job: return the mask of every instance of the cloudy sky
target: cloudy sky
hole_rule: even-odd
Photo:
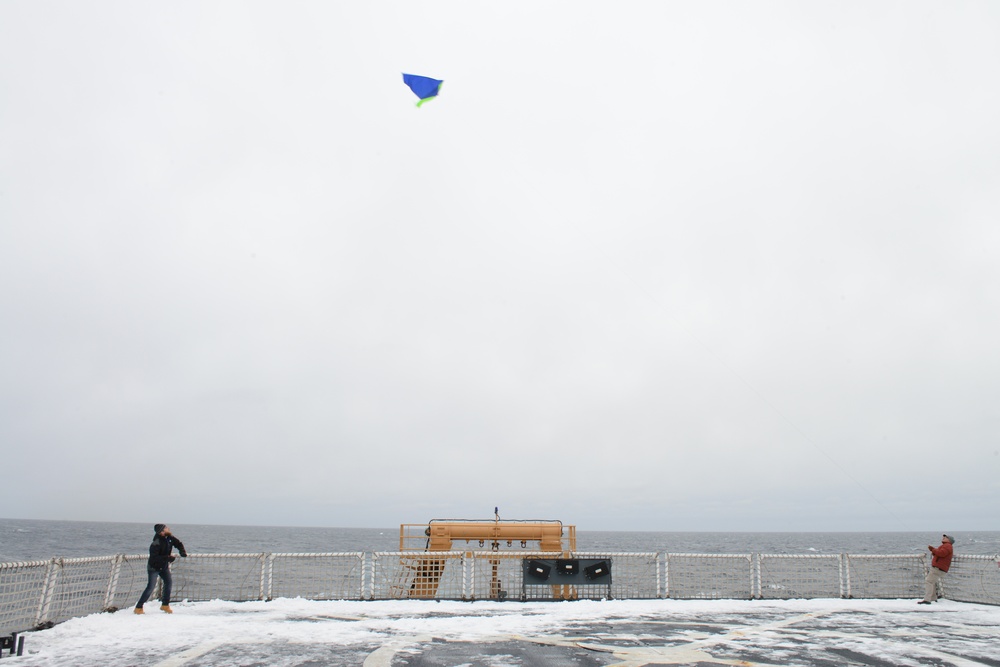
[[[450,517],[553,518],[594,530],[996,530],[1000,497],[1000,5],[993,2],[215,2],[11,2],[0,3],[0,517],[19,518],[378,527]],[[417,109],[403,71],[446,80],[439,98]]]

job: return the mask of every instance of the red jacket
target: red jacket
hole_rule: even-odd
[[[952,545],[944,541],[939,547],[929,549],[933,555],[931,566],[946,572],[949,570],[953,555]]]

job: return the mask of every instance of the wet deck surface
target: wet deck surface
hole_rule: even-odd
[[[943,601],[931,606],[917,606],[914,601],[667,601],[632,602],[510,603],[355,602],[233,603],[217,602],[175,606],[175,614],[167,616],[152,609],[144,616],[134,616],[129,610],[79,619],[27,636],[25,657],[5,659],[0,664],[94,666],[154,665],[158,667],[304,667],[337,666],[392,667],[603,667],[613,665],[743,665],[878,666],[942,665],[1000,667],[1000,608]]]

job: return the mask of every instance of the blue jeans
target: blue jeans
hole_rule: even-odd
[[[169,569],[169,565],[164,565],[162,569],[158,570],[153,568],[147,567],[148,579],[148,583],[139,600],[136,607],[141,608],[150,597],[155,587],[157,575],[163,580],[163,584],[161,596],[161,604],[167,606],[170,604],[170,600],[172,584],[172,577]]]

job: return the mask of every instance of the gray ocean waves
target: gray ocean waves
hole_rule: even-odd
[[[940,544],[940,534],[931,532],[831,533],[719,532],[638,532],[577,530],[577,550],[581,552],[757,553],[778,554],[892,554],[925,553],[928,544]],[[171,524],[172,530],[191,553],[291,553],[395,551],[399,548],[399,528],[338,528],[236,526]],[[0,562],[145,553],[153,534],[152,524],[0,519]],[[957,554],[1000,555],[1000,531],[955,532]]]

